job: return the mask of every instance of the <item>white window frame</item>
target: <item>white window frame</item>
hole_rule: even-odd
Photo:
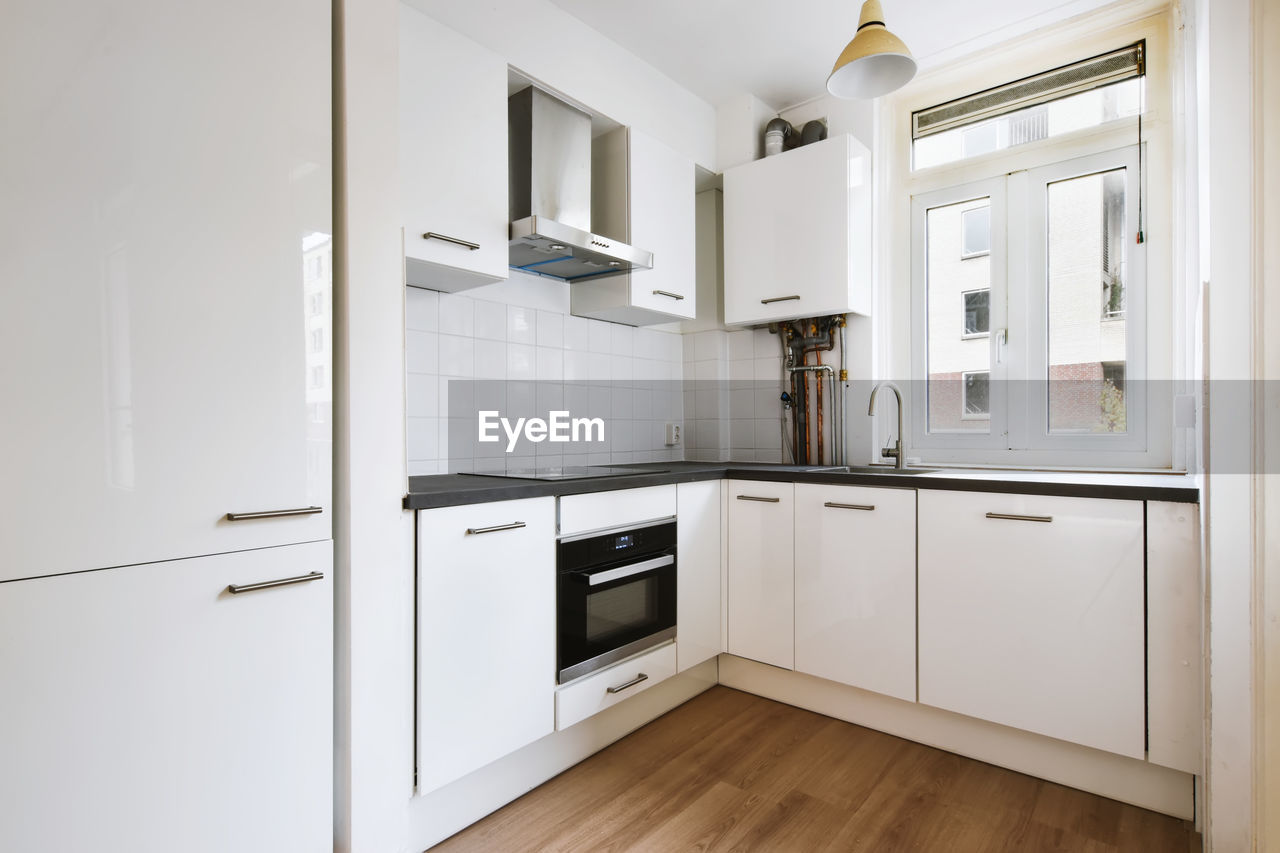
[[[990,215],[988,211],[988,245],[987,249],[971,252],[965,251],[965,246],[967,241],[968,233],[967,225],[964,218],[971,213],[980,210],[989,210],[989,207],[977,206],[961,212],[961,260],[965,260],[988,256],[991,250],[991,224]]]

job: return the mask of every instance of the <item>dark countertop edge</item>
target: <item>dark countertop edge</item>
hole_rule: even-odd
[[[458,475],[440,475],[439,489],[412,492],[403,497],[402,508],[414,510],[548,496],[563,496],[720,479],[790,482],[1054,496],[1198,503],[1201,497],[1197,488],[1182,484],[1166,486],[1128,483],[1052,482],[1000,479],[997,471],[982,477],[931,477],[927,474],[896,475],[891,473],[857,474],[810,472],[761,467],[708,463],[690,469],[582,480],[554,481],[507,480],[492,478],[482,484],[472,485],[468,476],[466,486],[459,487]],[[429,474],[422,479],[436,479]]]

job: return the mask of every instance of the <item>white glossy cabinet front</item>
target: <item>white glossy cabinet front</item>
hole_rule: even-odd
[[[871,209],[870,152],[854,138],[845,134],[730,169],[724,173],[724,321],[729,324],[757,324],[786,319],[848,313],[869,314],[871,305]]]
[[[507,65],[504,59],[400,2],[399,83],[400,135],[399,163],[407,284],[450,293],[508,278],[508,242]]]
[[[714,480],[677,484],[677,560],[678,572],[677,595],[677,654],[680,672],[723,652],[721,643],[721,545],[722,481]]]
[[[555,497],[538,498],[426,510],[418,512],[418,750],[419,790],[428,793],[545,735],[554,730],[556,662]]]
[[[22,0],[6,7],[0,52],[23,69],[0,84],[5,130],[0,170],[0,278],[6,285],[0,329],[0,483],[0,580],[163,560],[330,538],[329,287],[331,264],[330,7],[315,0],[197,4],[151,2],[91,4],[69,15],[65,5]],[[322,506],[322,515],[229,524],[225,513]],[[86,507],[69,527],[67,510]]]
[[[732,654],[788,669],[794,667],[793,483],[729,480],[724,484],[728,490],[727,585],[727,651]]]
[[[654,253],[653,268],[575,284],[570,289],[572,314],[634,325],[657,324],[696,317],[696,282],[695,165],[689,159],[634,128],[621,128],[593,140],[593,231]]]
[[[795,487],[795,670],[908,701],[916,699],[916,497],[915,490],[837,486],[798,483]]]
[[[1133,501],[920,490],[919,495],[919,701],[929,705],[1139,759],[1144,757],[1145,713],[1143,504]],[[989,518],[988,513],[1016,518]]]
[[[331,543],[322,542],[0,584],[0,678],[5,698],[0,704],[0,782],[0,850],[61,852],[101,850],[135,853],[318,853],[332,849],[332,616]],[[321,572],[323,579],[232,595],[227,587],[305,575]]]

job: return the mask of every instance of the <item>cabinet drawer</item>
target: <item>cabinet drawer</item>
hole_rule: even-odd
[[[645,690],[675,674],[677,670],[676,644],[670,643],[586,677],[556,691],[556,729],[561,730]]]
[[[675,484],[614,491],[567,496],[559,498],[559,534],[565,536],[676,516],[677,496]]]

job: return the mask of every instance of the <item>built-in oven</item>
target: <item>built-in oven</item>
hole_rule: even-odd
[[[558,683],[564,683],[676,637],[676,521],[664,521],[561,539],[558,544],[557,565]]]

